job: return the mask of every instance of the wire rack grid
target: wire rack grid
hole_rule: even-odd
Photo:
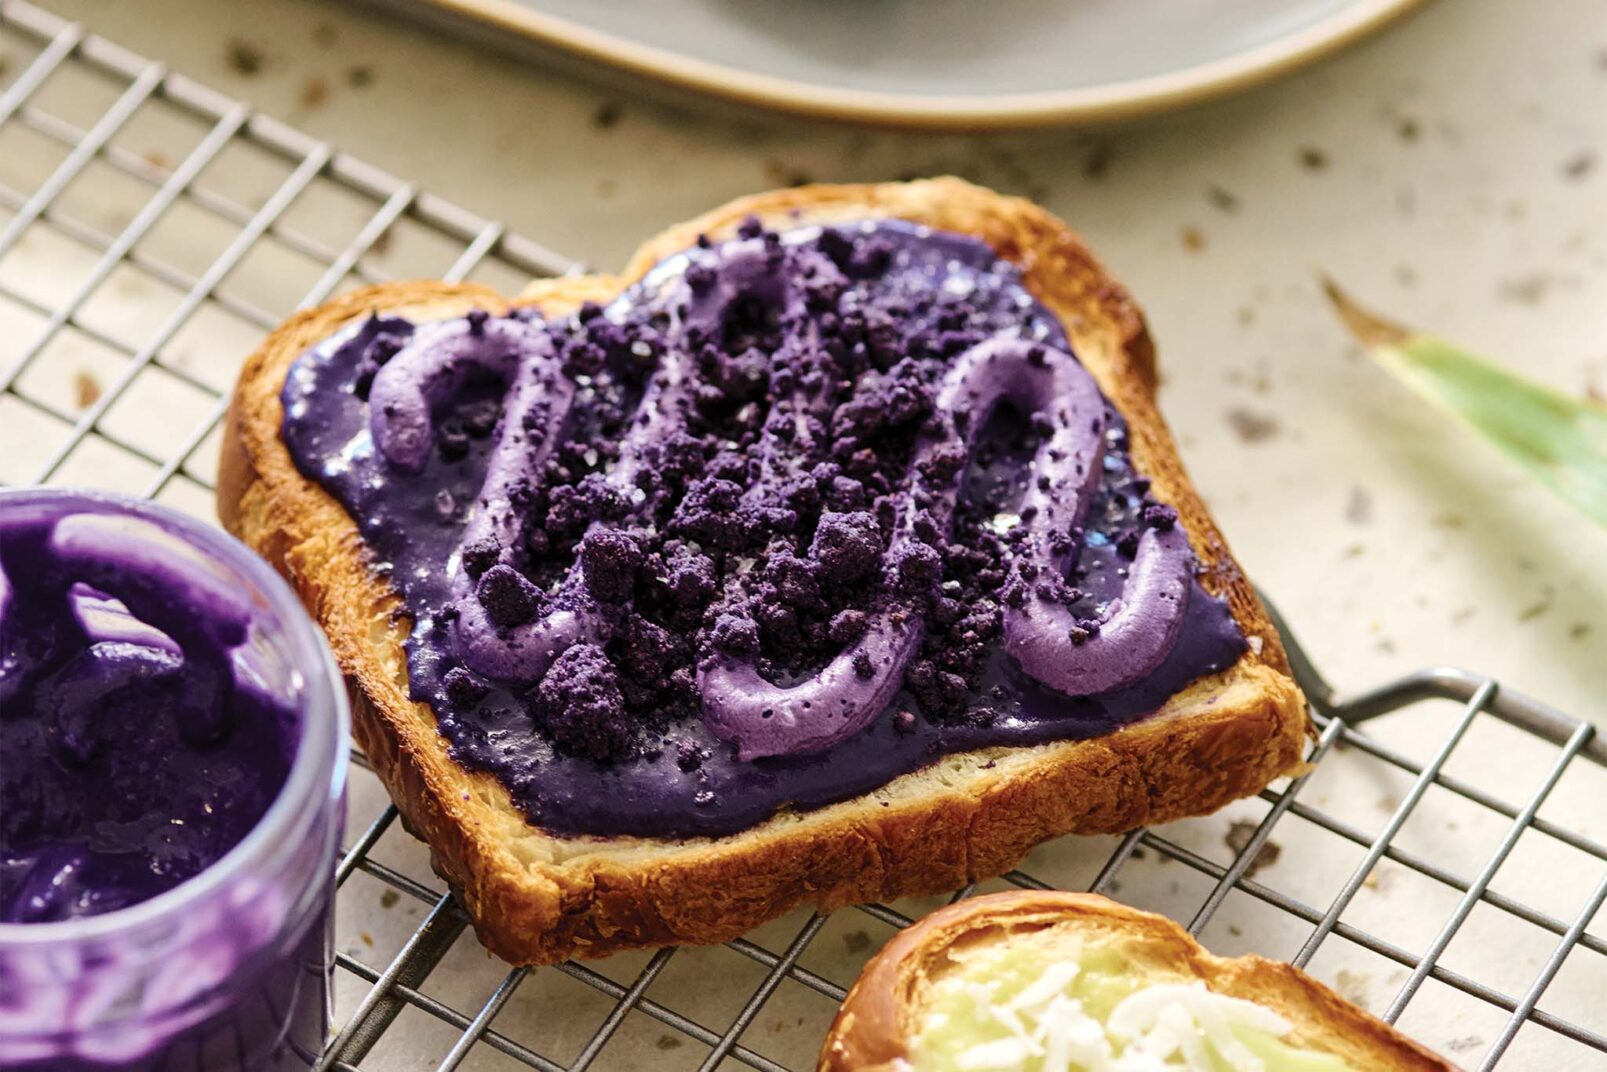
[[[1305,967],[1381,1016],[1476,1068],[1607,1068],[1607,940],[1596,919],[1607,897],[1607,848],[1599,838],[1607,744],[1590,726],[1465,670],[1429,669],[1348,699],[1339,699],[1293,642],[1290,652],[1319,726],[1307,773],[1211,817],[1112,838],[1062,839],[1033,852],[1021,869],[941,898],[862,906],[825,917],[800,911],[720,948],[655,951],[545,969],[506,969],[477,950],[465,919],[358,755],[352,796],[351,841],[338,868],[336,1034],[321,1069],[809,1068],[826,1025],[859,968],[892,932],[946,901],[1003,888],[1088,888],[1173,915],[1222,953],[1258,951]],[[572,261],[19,0],[0,3],[0,483],[82,483],[134,491],[209,517],[217,431],[240,355],[287,314],[360,284],[413,275],[484,281],[512,293],[530,278],[577,271]],[[1501,778],[1463,760],[1479,753],[1501,755]]]

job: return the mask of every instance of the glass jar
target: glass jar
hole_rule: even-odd
[[[0,521],[90,513],[120,515],[138,533],[167,536],[155,545],[191,567],[198,563],[250,605],[246,640],[230,652],[236,677],[276,698],[296,716],[286,779],[257,823],[233,847],[197,874],[153,897],[106,913],[50,922],[0,923],[0,1067],[31,1072],[279,1072],[310,1067],[317,1061],[329,1028],[334,876],[344,818],[349,716],[346,697],[326,644],[287,584],[253,553],[221,531],[166,508],[95,492],[0,489]],[[186,589],[155,589],[182,609]]]

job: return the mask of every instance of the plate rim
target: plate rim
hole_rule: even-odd
[[[1160,74],[1073,89],[990,95],[921,94],[843,89],[746,70],[634,41],[508,0],[422,0],[438,8],[495,25],[603,65],[739,103],[809,117],[938,130],[1028,127],[1127,119],[1208,100],[1263,83],[1343,49],[1426,4],[1429,0],[1358,0],[1302,30],[1227,57]]]

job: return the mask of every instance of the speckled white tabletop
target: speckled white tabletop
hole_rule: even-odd
[[[1164,409],[1191,473],[1248,572],[1276,601],[1331,679],[1350,690],[1429,664],[1475,667],[1574,714],[1607,724],[1607,536],[1544,492],[1481,442],[1410,396],[1351,345],[1322,300],[1316,280],[1325,273],[1377,308],[1459,340],[1569,392],[1607,395],[1607,10],[1599,0],[1444,0],[1334,60],[1242,96],[1129,127],[987,136],[902,134],[667,106],[442,40],[364,7],[307,1],[47,0],[45,6],[384,167],[595,266],[617,267],[644,235],[740,194],[798,181],[855,181],[950,173],[1039,200],[1078,229],[1145,306],[1161,352]],[[1401,974],[1330,966],[1321,973],[1375,1008],[1387,1003]],[[1429,1042],[1473,1055],[1492,1029],[1447,1015],[1414,1026]],[[1431,902],[1426,927],[1445,917],[1444,900],[1369,885],[1377,926]],[[1536,938],[1533,951],[1492,945],[1487,960],[1518,964],[1506,986],[1519,992],[1548,945]],[[1506,755],[1496,743],[1465,757],[1467,777],[1501,787]],[[1607,970],[1578,982],[1583,1020],[1603,1031]],[[1605,837],[1598,782],[1565,819],[1598,839]],[[1360,791],[1383,816],[1395,791],[1383,783],[1349,787],[1336,775],[1322,802]],[[1599,865],[1555,863],[1557,882],[1514,879],[1540,899],[1566,875],[1591,885]],[[679,1041],[648,1025],[637,1050],[676,1063]],[[1425,843],[1462,858],[1456,820],[1446,818]],[[853,964],[865,957],[862,929],[830,939]],[[550,1013],[527,984],[528,1016],[561,1033]],[[1232,952],[1240,929],[1229,921],[1205,936]],[[1570,919],[1584,898],[1575,885],[1553,910]],[[1461,862],[1475,872],[1488,847],[1480,841]],[[399,1045],[392,1068],[424,1067]],[[1285,842],[1281,873],[1301,854]],[[803,1040],[776,1058],[802,1060]],[[707,960],[672,961],[683,974]]]

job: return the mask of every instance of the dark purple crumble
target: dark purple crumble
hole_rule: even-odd
[[[670,261],[612,305],[544,324],[577,394],[563,428],[526,421],[529,444],[561,437],[539,478],[514,497],[522,516],[522,547],[465,546],[461,561],[489,618],[501,629],[530,621],[579,563],[591,596],[623,617],[608,643],[569,648],[534,688],[509,689],[458,666],[445,571],[499,430],[501,383],[475,380],[435,418],[435,453],[421,476],[399,476],[367,450],[347,448],[367,435],[366,395],[374,373],[415,330],[401,318],[375,318],[303,356],[285,384],[285,437],[299,466],[344,503],[392,574],[417,623],[408,647],[412,692],[433,706],[458,761],[496,774],[535,823],[560,832],[676,836],[732,833],[786,806],[815,807],[872,789],[948,751],[1097,735],[1154,709],[1189,680],[1235,662],[1245,643],[1224,605],[1194,586],[1182,640],[1148,681],[1105,696],[1073,699],[1051,693],[1016,672],[998,648],[1002,606],[1049,599],[1069,606],[1078,620],[1068,645],[1097,633],[1101,605],[1118,593],[1142,531],[1178,523],[1129,462],[1124,420],[1110,409],[1105,474],[1084,531],[1055,536],[1083,543],[1077,567],[1064,578],[1015,567],[1010,514],[1022,495],[1044,425],[1005,406],[982,430],[977,450],[941,451],[925,460],[928,479],[964,471],[964,490],[949,534],[917,513],[914,544],[889,556],[890,495],[906,489],[914,443],[932,419],[936,384],[957,354],[1003,331],[1066,348],[1062,328],[1021,286],[1016,271],[974,240],[891,223],[776,236],[750,221],[742,230],[804,289],[803,313],[786,317],[757,293],[732,302],[717,330],[691,332],[693,389],[678,432],[658,443],[635,476],[637,505],[606,482],[650,376],[664,360],[679,274],[695,297],[720,283],[711,253]],[[752,656],[761,674],[782,685],[809,676],[865,631],[868,615],[890,607],[926,623],[897,700],[864,732],[819,755],[742,762],[700,722],[696,665],[718,655]],[[794,421],[798,398],[832,401],[799,435]],[[788,445],[781,465],[760,446],[768,440]]]

